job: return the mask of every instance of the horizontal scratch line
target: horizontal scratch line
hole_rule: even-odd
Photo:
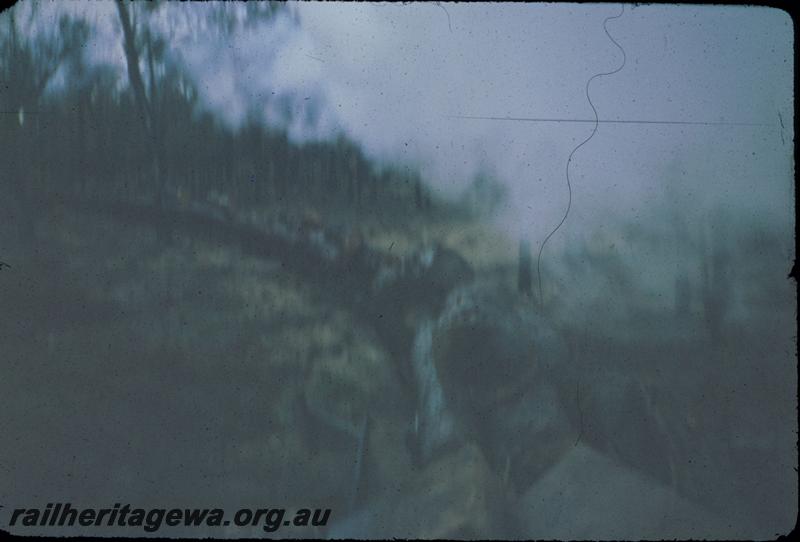
[[[479,116],[446,115],[446,118],[478,120],[494,120],[509,121],[567,123],[585,123],[594,124],[595,122],[609,124],[652,124],[675,125],[694,125],[717,126],[770,126],[769,124],[763,123],[729,122],[689,121],[640,120],[610,120],[580,119],[548,118],[506,117]]]

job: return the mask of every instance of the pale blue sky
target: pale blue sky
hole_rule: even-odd
[[[591,132],[591,125],[523,123],[450,119],[446,115],[470,115],[593,118],[583,90],[589,76],[617,68],[622,56],[603,31],[603,19],[619,13],[620,4],[388,3],[295,3],[300,25],[285,16],[219,40],[214,33],[175,22],[200,21],[205,5],[168,2],[158,22],[163,32],[172,34],[174,58],[185,65],[196,82],[206,107],[235,127],[253,110],[272,123],[285,123],[280,112],[288,108],[295,112],[288,131],[299,141],[346,133],[378,162],[393,161],[419,167],[434,190],[445,196],[456,195],[482,167],[493,172],[513,195],[496,224],[514,233],[525,232],[532,239],[542,239],[561,217],[567,199],[565,164],[570,151]],[[777,9],[745,6],[627,5],[621,18],[609,21],[608,30],[626,51],[628,61],[620,73],[594,80],[591,95],[602,119],[725,121],[767,123],[766,127],[735,127],[602,125],[595,138],[576,153],[571,166],[574,199],[571,218],[552,242],[556,245],[618,219],[648,221],[663,205],[666,187],[686,197],[680,201],[687,221],[701,219],[719,205],[755,220],[779,225],[789,240],[793,219],[793,121],[793,29],[789,15]],[[44,2],[39,22],[46,26],[50,12],[66,9],[91,19],[99,32],[85,50],[92,61],[117,63],[122,83],[124,61],[112,2]],[[784,143],[781,139],[779,112],[784,120]]]

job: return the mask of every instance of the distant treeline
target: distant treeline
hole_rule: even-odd
[[[355,207],[385,203],[423,208],[427,200],[418,172],[405,168],[375,168],[355,145],[342,137],[335,141],[296,145],[289,141],[285,133],[255,124],[250,124],[235,132],[217,122],[208,114],[195,114],[193,97],[171,89],[163,98],[165,103],[161,118],[164,126],[161,143],[162,181],[198,196],[214,190],[229,194],[233,198],[262,203],[278,200],[302,200],[348,204]],[[88,89],[48,100],[36,111],[4,110],[0,142],[7,155],[11,182],[30,183],[38,189],[50,190],[78,186],[86,190],[121,190],[143,195],[159,189],[150,166],[150,147],[129,92],[115,94],[100,85]]]
[[[110,67],[85,66],[80,52],[92,30],[84,22],[63,15],[55,33],[32,40],[21,35],[12,9],[0,17],[0,144],[5,155],[3,177],[10,190],[27,198],[35,193],[77,190],[137,197],[178,189],[191,197],[202,197],[212,191],[221,192],[235,201],[252,203],[303,202],[365,210],[390,207],[394,210],[424,209],[431,203],[417,171],[404,167],[378,167],[369,161],[356,145],[340,136],[339,140],[296,145],[283,132],[253,121],[236,130],[223,125],[201,108],[193,83],[164,55],[169,44],[146,27],[142,6],[119,4],[123,45],[128,62],[128,84],[120,85],[120,73]],[[59,73],[66,82],[58,92],[44,92]]]

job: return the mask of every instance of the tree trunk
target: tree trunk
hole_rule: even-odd
[[[135,33],[128,10],[121,0],[117,0],[117,6],[123,34],[123,46],[125,54],[128,75],[142,123],[144,127],[153,169],[153,180],[157,204],[163,207],[164,167],[162,138],[157,126],[157,120],[154,112],[153,95],[148,99],[139,66],[140,54],[136,47],[135,40]],[[150,55],[151,78],[154,78],[154,71],[152,67],[152,53]],[[155,87],[155,81],[151,79],[151,92]],[[163,237],[160,231],[158,237]]]
[[[532,293],[532,270],[531,272],[532,260],[529,241],[523,237],[520,237],[519,244],[518,275],[518,289],[519,293],[526,296],[530,296]]]

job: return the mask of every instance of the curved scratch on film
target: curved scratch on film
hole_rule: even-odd
[[[436,5],[442,9],[443,9],[446,14],[448,22],[449,31],[452,33],[452,29],[450,17],[449,13],[445,7],[439,2],[438,1],[434,3]]]
[[[621,11],[618,15],[608,17],[604,20],[603,25],[604,30],[607,36],[622,53],[623,57],[621,65],[613,71],[600,73],[594,75],[587,81],[585,89],[586,97],[594,113],[595,121],[593,129],[590,135],[573,149],[568,158],[566,165],[566,177],[568,192],[568,203],[564,215],[559,223],[545,238],[540,247],[537,262],[537,268],[539,299],[540,306],[544,306],[542,291],[541,266],[541,259],[544,248],[549,239],[559,230],[566,220],[570,211],[572,200],[572,191],[569,173],[569,167],[573,157],[578,150],[593,138],[598,129],[599,123],[599,117],[596,109],[590,97],[589,88],[593,80],[600,77],[612,75],[617,73],[623,69],[626,63],[626,54],[624,50],[620,45],[610,34],[606,26],[609,20],[620,18],[624,12],[624,5],[621,5]]]

